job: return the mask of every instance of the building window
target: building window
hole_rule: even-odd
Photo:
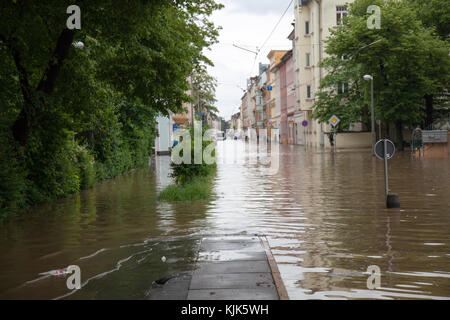
[[[309,21],[306,21],[305,24],[305,34],[308,35],[310,34],[310,25]]]
[[[346,6],[336,6],[336,21],[337,25],[343,24],[342,23],[342,19],[347,16],[347,10]]]
[[[308,85],[307,88],[307,98],[310,99],[311,97],[311,86]]]
[[[349,84],[347,82],[343,83],[342,83],[341,82],[337,84],[337,93],[340,94],[341,94],[348,91]]]
[[[310,67],[310,53],[306,53],[306,67]]]

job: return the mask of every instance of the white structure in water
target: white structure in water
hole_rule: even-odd
[[[155,139],[155,152],[157,155],[164,154],[169,154],[172,145],[173,135],[173,128],[172,117],[171,115],[167,116],[159,115],[156,120],[157,120],[158,135]]]

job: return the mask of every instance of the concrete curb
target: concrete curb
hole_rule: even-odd
[[[272,254],[267,238],[264,236],[259,236],[259,237],[264,248],[266,253],[267,258],[271,271],[272,275],[280,300],[289,300],[289,296],[287,292],[286,288],[282,279],[276,262]]]

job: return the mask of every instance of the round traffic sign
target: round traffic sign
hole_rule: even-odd
[[[302,123],[303,128],[304,127],[308,126],[308,121],[304,120]]]
[[[385,154],[384,146],[385,144],[384,142],[386,141],[386,159],[390,159],[394,156],[395,152],[395,146],[393,142],[387,139],[382,139],[377,142],[374,147],[374,152],[377,157],[382,160],[384,160]]]

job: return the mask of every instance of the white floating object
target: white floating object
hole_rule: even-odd
[[[161,259],[162,262],[166,262],[166,258],[164,255]]]
[[[66,269],[62,269],[52,270],[47,272],[39,273],[39,275],[45,275],[58,276],[62,276],[68,274],[67,267]]]

